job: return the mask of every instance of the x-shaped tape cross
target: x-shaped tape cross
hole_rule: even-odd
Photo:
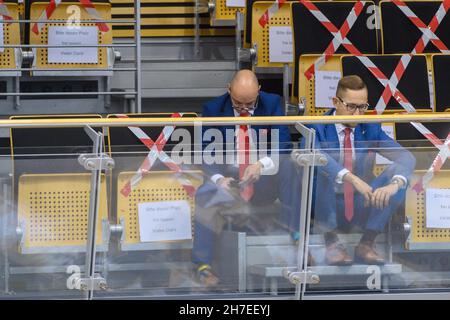
[[[446,53],[450,52],[445,45],[434,33],[437,29],[450,8],[450,0],[445,0],[440,6],[437,12],[427,27],[412,11],[402,0],[394,0],[394,2],[398,7],[419,29],[423,33],[421,38],[418,41],[411,53],[412,54],[419,54],[423,52],[430,41],[437,46],[442,53]],[[411,56],[402,56],[402,57],[395,69],[394,73],[389,81],[389,85],[385,85],[385,88],[380,98],[375,107],[376,112],[380,114],[384,112],[392,95],[398,102],[398,97],[392,94],[392,88],[396,88],[411,60]],[[411,110],[407,112],[416,112]]]
[[[435,146],[440,150],[440,152],[427,172],[428,176],[422,180],[424,182],[414,188],[416,191],[422,189],[432,178],[435,172],[438,172],[447,158],[445,155],[448,154],[448,141],[443,145],[439,138],[429,131],[423,124],[415,122],[410,123]],[[393,82],[389,81],[383,72],[366,56],[358,56],[357,58],[361,61],[380,82],[384,86],[388,89],[392,96],[394,96],[399,103],[408,113],[412,113],[416,112],[415,108],[411,104],[401,92],[395,87]],[[411,60],[411,55],[403,55],[402,58],[407,57]]]
[[[32,28],[32,32],[38,35],[39,33],[46,23],[46,22],[51,16],[56,9],[58,5],[60,5],[62,0],[50,0],[50,2],[42,13],[38,20],[38,22],[33,24]],[[95,20],[102,20],[102,19],[95,8],[94,4],[89,0],[78,0],[91,17]],[[109,31],[109,27],[104,22],[98,22],[96,24],[101,32],[105,32]]]
[[[450,7],[450,1],[446,0],[442,2],[438,10],[432,19],[428,26],[419,18],[417,16],[403,1],[399,0],[393,0],[393,2],[423,34],[421,38],[415,47],[412,53],[422,53],[430,40],[442,53],[450,53],[450,51],[447,47],[439,37],[437,37],[435,33]]]
[[[388,79],[386,75],[371,61],[369,57],[365,56],[356,56],[363,64],[379,81],[385,88],[376,106],[377,113],[383,113],[391,97],[393,97],[401,104],[403,108],[409,112],[416,112],[415,108],[411,105],[403,94],[399,91],[397,87],[399,82],[404,74],[406,67],[412,59],[412,55],[402,55],[402,56],[391,77]]]
[[[131,192],[138,184],[146,173],[150,171],[157,159],[158,159],[172,171],[176,174],[175,176],[190,197],[194,197],[196,190],[190,181],[182,176],[182,169],[162,150],[175,129],[175,126],[165,126],[155,142],[141,129],[138,127],[130,126],[129,129],[150,151],[135,174],[120,191],[123,196],[128,197]],[[176,118],[182,117],[182,113],[175,113],[170,116]],[[128,116],[123,114],[117,114],[117,118],[128,118]]]

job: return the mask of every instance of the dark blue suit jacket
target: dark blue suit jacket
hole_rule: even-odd
[[[280,149],[280,153],[287,152],[292,150],[291,138],[288,126],[282,126],[256,125],[251,127],[257,132],[257,149],[270,147],[271,137],[271,131],[278,128],[279,136],[278,144]],[[258,103],[254,112],[253,116],[284,116],[285,114],[281,102],[281,97],[275,94],[272,94],[261,91],[259,95]],[[204,105],[202,113],[202,117],[234,117],[234,112],[231,100],[230,95],[227,93],[219,97],[215,98]],[[235,126],[218,126],[214,129],[219,129],[222,133],[224,143],[221,150],[226,150],[225,141],[226,143],[226,130],[232,130],[234,137]],[[213,165],[208,168],[209,174],[225,173],[225,166]],[[259,139],[260,135],[267,135],[267,145],[260,145]],[[207,145],[212,141],[203,141],[203,147]],[[203,133],[210,128],[205,126],[203,129]]]
[[[385,170],[382,175],[389,181],[395,175],[401,175],[408,179],[412,174],[414,170],[416,161],[412,154],[395,141],[385,134],[380,124],[358,124],[355,129],[354,136],[354,142],[355,156],[353,173],[369,184],[375,179],[373,172],[376,153],[379,153],[393,162]],[[336,212],[336,202],[332,200],[335,193],[334,189],[336,176],[344,167],[339,161],[340,155],[340,146],[335,124],[324,125],[320,124],[318,125],[309,125],[309,127],[315,129],[316,133],[315,148],[320,150],[326,155],[328,162],[327,166],[318,167],[316,171],[315,190],[321,194],[321,201],[315,201],[314,211],[319,212]],[[331,115],[332,111],[326,114]]]

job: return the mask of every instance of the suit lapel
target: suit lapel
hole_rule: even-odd
[[[325,129],[326,141],[328,141],[328,145],[327,148],[336,149],[340,150],[339,149],[340,147],[336,127],[334,124],[329,124],[325,126]]]
[[[326,152],[330,155],[337,161],[339,162],[340,156],[340,146],[336,128],[337,127],[333,124],[327,124],[329,125],[325,125],[325,136],[326,136],[324,141],[327,141],[327,144],[324,146],[321,148],[330,149]]]

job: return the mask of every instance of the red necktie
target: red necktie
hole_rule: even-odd
[[[345,213],[345,217],[347,221],[351,221],[353,217],[354,203],[354,190],[352,185],[348,182],[344,182],[344,195]],[[345,131],[344,144],[344,167],[352,172],[353,167],[352,150],[351,137],[350,135],[352,131],[350,128],[345,128],[344,133]]]
[[[240,129],[238,133],[239,149],[238,153],[239,165],[239,179],[242,180],[246,169],[249,165],[249,161],[250,155],[249,156],[250,144],[248,130],[248,125],[240,125]],[[243,199],[248,202],[252,197],[254,192],[253,183],[249,183],[240,190],[240,194]],[[240,113],[240,117],[247,117],[251,115],[245,111]]]

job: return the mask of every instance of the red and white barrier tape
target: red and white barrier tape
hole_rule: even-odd
[[[61,0],[50,0],[50,2],[42,13],[38,20],[39,22],[33,24],[32,28],[32,32],[36,34],[40,34],[39,33],[46,23],[47,19],[48,21],[56,9],[61,3]],[[95,8],[94,4],[89,0],[78,0],[82,5],[89,15],[96,20],[102,20],[102,19]],[[96,24],[101,32],[105,32],[109,31],[109,27],[105,24],[107,23],[97,23]]]
[[[121,190],[121,194],[127,197],[138,184],[146,173],[150,171],[157,159],[158,159],[172,171],[176,173],[175,176],[190,197],[194,197],[196,190],[190,181],[184,177],[181,169],[163,150],[164,146],[168,141],[176,126],[165,126],[156,141],[153,141],[143,130],[138,127],[129,126],[129,128],[132,132],[150,151],[134,176],[126,184]],[[175,113],[170,117],[177,118],[182,117],[182,113]],[[123,114],[117,114],[117,118],[128,118],[128,116]]]
[[[450,8],[450,0],[445,0],[440,6],[436,14],[431,21],[428,27],[419,19],[403,1],[399,0],[394,0],[394,2],[398,7],[415,25],[423,34],[421,38],[418,41],[411,53],[412,54],[419,54],[423,52],[430,41],[434,41],[433,43],[444,53],[448,50],[447,48],[440,39],[436,37],[434,33],[437,29]],[[390,80],[390,85],[397,87],[398,83],[402,77],[412,57],[403,56],[395,69],[395,71]],[[386,86],[375,108],[376,112],[379,114],[383,113],[391,96],[389,88]],[[431,32],[432,36],[429,36]]]
[[[0,0],[0,15],[6,20],[12,20],[12,18],[11,14],[10,14],[6,4],[5,4],[3,0]]]
[[[422,53],[425,48],[428,42],[430,41],[443,53],[450,53],[450,52],[446,45],[436,36],[435,32],[440,23],[443,19],[447,12],[450,6],[449,1],[444,1],[441,5],[436,14],[432,20],[429,26],[425,25],[421,19],[417,17],[417,16],[403,1],[399,0],[393,0],[394,3],[422,33],[427,41],[423,46]]]
[[[264,28],[267,24],[272,16],[282,7],[287,0],[276,0],[274,4],[270,7],[265,12],[260,18],[258,21],[262,28],[263,27]]]
[[[414,186],[414,191],[419,192],[418,190],[423,190],[423,186],[426,186],[429,181],[433,178],[434,174],[439,171],[447,158],[449,153],[448,148],[449,141],[447,140],[444,145],[438,137],[437,137],[422,124],[415,122],[411,122],[412,125],[436,147],[441,151],[429,169],[426,175],[424,176],[419,185]],[[395,81],[399,82],[398,76],[394,81],[388,80],[384,73],[367,57],[363,56],[358,56],[358,58],[370,71],[389,91],[392,96],[394,96],[399,103],[408,113],[413,113],[417,111],[415,109],[407,99],[396,87]],[[411,56],[405,54],[402,58],[405,56]],[[449,140],[450,134],[447,139]]]

